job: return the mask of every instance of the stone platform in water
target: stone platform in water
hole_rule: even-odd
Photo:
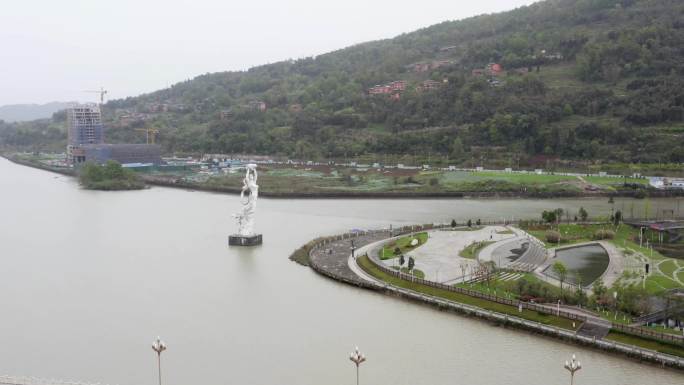
[[[261,245],[263,241],[262,238],[262,234],[257,234],[252,236],[232,235],[229,236],[229,245],[234,246],[252,246]]]

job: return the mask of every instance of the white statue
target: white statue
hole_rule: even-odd
[[[248,164],[246,167],[246,174],[243,180],[243,187],[241,191],[241,202],[243,206],[242,212],[234,215],[238,223],[238,235],[249,237],[254,236],[254,218],[258,194],[257,175],[256,164]],[[248,192],[248,196],[245,199],[245,192]]]

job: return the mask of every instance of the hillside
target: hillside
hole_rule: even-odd
[[[550,162],[581,165],[593,161],[620,163],[683,163],[684,159],[684,2],[673,0],[548,0],[507,12],[442,23],[391,39],[357,45],[319,56],[264,65],[246,71],[206,74],[147,95],[107,102],[108,141],[143,141],[145,135],[135,129],[152,126],[160,130],[159,140],[168,152],[269,154],[308,159],[356,157],[412,163],[431,161],[491,166],[526,165]]]
[[[61,102],[50,102],[52,103],[40,104],[20,104],[0,106],[0,120],[11,122],[31,121],[33,120],[50,118],[54,113],[64,109],[68,106],[69,103]]]

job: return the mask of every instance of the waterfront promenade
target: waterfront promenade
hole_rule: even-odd
[[[554,337],[566,341],[624,355],[641,360],[684,370],[684,358],[674,356],[635,346],[602,339],[614,324],[577,309],[564,307],[559,313],[580,323],[575,331],[543,324],[507,314],[497,312],[400,287],[381,281],[364,271],[357,263],[357,258],[363,255],[368,255],[373,264],[387,273],[403,279],[433,286],[448,288],[446,285],[415,278],[387,267],[378,259],[379,251],[390,238],[389,231],[378,231],[331,238],[313,248],[310,253],[310,264],[316,271],[334,279],[358,286],[398,296],[403,298],[428,304],[443,309],[481,318],[531,331],[535,333]],[[554,306],[518,303],[525,308],[533,308],[551,314],[556,314]],[[513,305],[513,301],[472,292],[473,295]],[[355,254],[352,258],[351,247],[354,239]]]

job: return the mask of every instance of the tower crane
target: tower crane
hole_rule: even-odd
[[[158,129],[151,127],[147,127],[149,128],[142,128],[136,129],[136,131],[145,132],[146,132],[146,140],[147,144],[155,144],[155,140],[156,136],[160,131]]]
[[[100,90],[87,90],[83,92],[94,93],[98,93],[100,96],[100,106],[102,106],[104,102],[104,96],[109,92],[102,87],[100,87]]]

